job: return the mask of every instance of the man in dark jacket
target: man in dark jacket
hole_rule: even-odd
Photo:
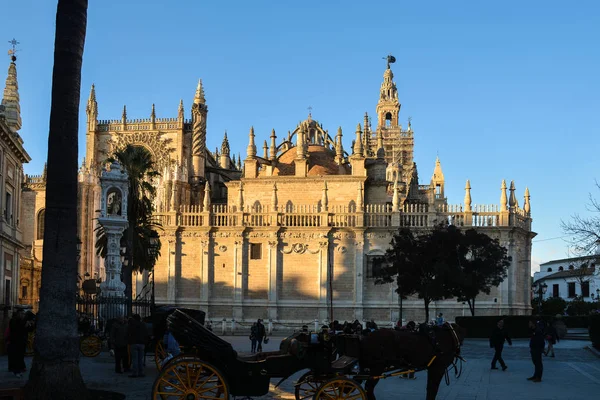
[[[128,376],[134,378],[136,377],[144,377],[144,363],[145,347],[148,337],[146,326],[141,320],[140,314],[134,314],[132,318],[129,319],[128,330],[128,341],[131,350],[132,370],[133,368],[132,374]]]
[[[494,348],[495,352],[494,356],[491,363],[491,369],[498,369],[496,366],[496,362],[499,362],[503,371],[507,370],[507,367],[502,357],[502,353],[505,340],[512,346],[512,342],[506,331],[504,329],[504,320],[500,320],[497,324],[496,328],[494,328],[490,337],[490,348]]]
[[[128,340],[128,327],[126,319],[123,317],[119,317],[112,322],[110,332],[110,339],[111,345],[114,351],[115,363],[115,372],[120,373],[129,371]]]
[[[545,344],[543,325],[543,322],[540,321],[536,322],[530,319],[529,323],[529,327],[532,331],[532,335],[529,344],[532,361],[534,365],[534,375],[526,379],[535,382],[541,382],[542,380],[543,369],[542,358],[542,354],[544,350]]]

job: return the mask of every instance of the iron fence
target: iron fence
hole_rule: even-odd
[[[151,299],[137,299],[133,300],[126,298],[94,296],[79,296],[77,299],[77,310],[80,321],[88,319],[92,329],[103,330],[107,322],[120,316],[125,316],[139,314],[143,319],[151,316],[152,308],[152,303]]]

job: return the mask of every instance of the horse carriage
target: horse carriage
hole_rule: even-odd
[[[161,369],[168,355],[163,342],[163,338],[167,329],[167,318],[177,309],[178,309],[184,312],[200,324],[204,324],[205,320],[205,312],[200,310],[183,308],[173,306],[166,305],[162,306],[159,306],[154,309],[151,316],[148,321],[152,326],[151,330],[152,334],[147,352],[154,352],[154,358],[157,369]]]
[[[326,328],[320,332],[298,332],[282,340],[279,351],[242,356],[232,349],[231,344],[218,337],[204,327],[201,323],[180,310],[176,310],[167,319],[168,327],[177,341],[185,348],[185,352],[166,363],[153,384],[152,399],[159,400],[182,398],[187,400],[208,399],[229,399],[229,396],[248,398],[268,394],[272,377],[280,380],[278,385],[299,371],[308,370],[295,385],[296,399],[375,399],[374,390],[378,380],[428,369],[428,390],[427,399],[434,399],[441,379],[449,366],[458,358],[463,335],[450,325],[436,329],[436,341],[434,345],[428,336],[412,333],[405,334],[392,330],[379,330],[366,335],[332,335]]]

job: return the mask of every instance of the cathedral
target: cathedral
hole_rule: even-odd
[[[533,236],[529,190],[525,190],[522,209],[519,204],[514,183],[500,182],[500,205],[472,206],[470,181],[466,181],[464,204],[449,205],[445,196],[445,180],[440,160],[436,158],[431,179],[421,184],[413,157],[415,133],[409,120],[405,129],[399,122],[401,106],[393,73],[388,61],[376,106],[376,125],[372,126],[367,113],[352,133],[337,128],[333,134],[309,114],[308,118],[280,137],[274,130],[261,142],[250,127],[245,159],[232,156],[227,136],[213,153],[206,148],[208,109],[201,80],[198,84],[191,108],[191,119],[180,101],[176,118],[157,118],[153,105],[150,118],[129,119],[125,107],[120,119],[100,120],[94,85],[87,101],[86,154],[79,173],[79,233],[81,241],[80,275],[104,276],[103,260],[94,254],[96,218],[100,205],[99,175],[111,153],[129,144],[146,148],[152,155],[160,175],[156,182],[155,214],[161,224],[161,254],[153,271],[157,304],[173,304],[205,310],[211,320],[250,321],[261,318],[288,325],[329,320],[374,320],[382,324],[399,319],[399,300],[392,284],[374,285],[373,259],[385,253],[393,234],[402,226],[421,231],[443,221],[466,228],[475,228],[500,241],[513,259],[506,280],[489,294],[477,297],[477,315],[530,314],[531,243]],[[45,176],[26,176],[24,187],[29,212],[25,239],[37,261],[41,255]],[[453,299],[430,304],[431,313],[443,312],[448,319],[465,314],[465,306]],[[424,317],[423,302],[411,297],[403,302],[403,318],[421,321]],[[343,148],[343,134],[353,137],[351,149]],[[140,274],[136,290],[140,292],[149,277]]]

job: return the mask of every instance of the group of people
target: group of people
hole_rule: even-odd
[[[114,353],[116,373],[131,372],[129,377],[133,378],[145,376],[144,371],[145,347],[149,338],[148,329],[139,314],[135,314],[128,319],[121,317],[117,318],[112,324],[110,331],[110,346]]]
[[[526,379],[535,382],[542,382],[543,366],[542,355],[555,357],[554,346],[559,340],[558,334],[553,324],[547,324],[542,320],[529,320],[529,327],[531,331],[531,336],[529,345],[532,362],[534,365],[534,374]],[[491,369],[498,369],[496,365],[499,363],[503,371],[508,368],[502,357],[502,353],[505,341],[512,346],[512,341],[508,334],[504,328],[504,320],[499,320],[490,337],[490,348],[494,349],[494,356],[491,363]]]
[[[249,339],[250,337],[251,344],[251,353],[262,352],[262,347],[263,339],[266,344],[268,340],[266,333],[266,330],[262,319],[258,319],[251,327]]]

